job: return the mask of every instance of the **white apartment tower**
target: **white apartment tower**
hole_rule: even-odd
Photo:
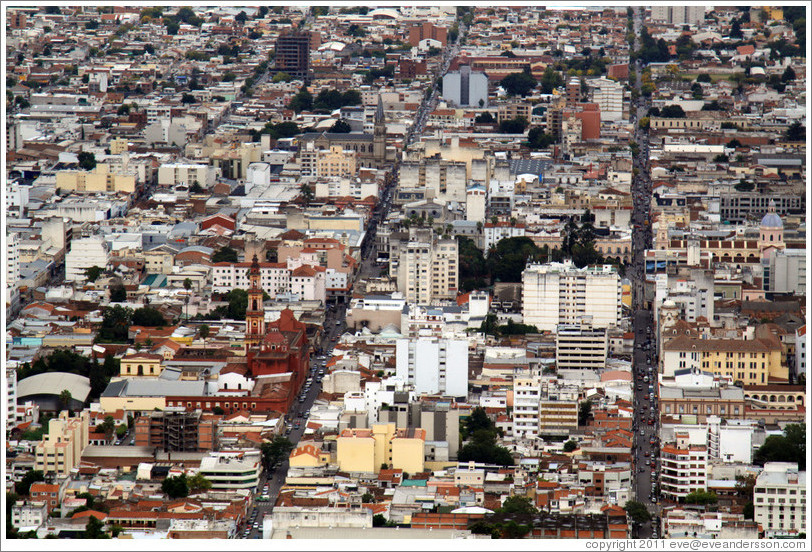
[[[514,402],[513,417],[513,437],[519,439],[534,439],[538,436],[539,416],[540,382],[538,377],[515,377],[513,383]]]
[[[398,289],[409,303],[429,305],[439,300],[456,298],[458,286],[458,249],[456,239],[438,239],[431,229],[410,229],[409,241],[401,244],[397,258],[396,269],[389,272],[397,275]]]
[[[705,5],[655,5],[651,9],[651,19],[654,21],[664,22],[673,25],[681,25],[685,24],[692,25],[699,25],[704,21],[705,15]]]
[[[579,269],[569,260],[562,263],[553,263],[529,265],[522,274],[523,290],[523,308],[524,324],[537,326],[541,331],[554,331],[559,324],[580,324],[584,317],[591,316],[591,323],[594,328],[603,328],[619,324],[621,315],[621,296],[622,290],[619,276],[615,268],[609,265]]]
[[[754,489],[754,521],[763,527],[767,538],[787,536],[796,536],[800,532],[806,533],[806,472],[799,472],[797,464],[782,462],[767,462],[758,477]]]
[[[66,271],[65,280],[68,282],[84,282],[86,278],[86,270],[91,267],[96,266],[102,269],[106,268],[109,257],[109,248],[103,237],[99,236],[90,236],[90,237],[73,240],[71,244],[71,251],[67,253],[65,257]]]
[[[396,376],[414,386],[415,393],[424,394],[440,394],[456,397],[468,396],[468,344],[466,340],[427,338],[408,339],[402,338],[396,341]]]

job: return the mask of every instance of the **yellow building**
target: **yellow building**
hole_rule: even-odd
[[[344,429],[337,440],[337,462],[341,471],[352,472],[377,473],[380,468],[380,462],[375,466],[375,441],[371,429]]]
[[[337,439],[337,462],[341,471],[354,472],[378,473],[384,464],[395,469],[401,469],[409,473],[423,472],[425,453],[424,449],[426,433],[424,429],[416,428],[407,428],[397,429],[395,423],[373,424],[372,429],[345,429]]]
[[[782,363],[782,347],[777,339],[758,338],[745,340],[729,339],[703,339],[681,336],[666,343],[663,348],[663,376],[673,377],[677,371],[697,369],[736,381],[741,381],[746,386],[785,382],[788,381],[788,367]]]
[[[357,153],[351,150],[345,150],[339,145],[331,145],[329,150],[319,151],[317,159],[317,175],[320,177],[338,177],[353,176],[356,174],[357,160]]]
[[[120,396],[102,396],[99,400],[101,409],[106,412],[113,412],[120,409],[129,412],[148,412],[156,410],[164,410],[166,407],[166,400],[164,396],[128,396],[124,395]]]
[[[61,411],[59,417],[49,420],[48,433],[35,447],[35,469],[47,474],[68,475],[70,471],[79,464],[83,450],[89,443],[89,411],[84,411],[75,417],[70,417],[68,411]]]
[[[110,153],[113,155],[119,155],[124,152],[128,150],[128,140],[124,138],[115,138],[110,141]]]
[[[289,455],[289,464],[291,468],[310,468],[327,466],[330,462],[330,454],[321,450],[321,448],[311,443],[305,443],[295,448]]]
[[[141,376],[150,377],[158,377],[162,371],[161,361],[164,359],[161,355],[145,353],[137,353],[123,356],[120,363],[120,377],[137,377]]]
[[[135,193],[135,177],[131,175],[115,173],[111,173],[107,164],[98,164],[93,171],[78,171],[74,170],[56,171],[56,187],[61,189],[82,192],[112,192]]]

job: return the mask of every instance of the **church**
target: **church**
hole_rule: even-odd
[[[383,168],[390,166],[394,163],[396,155],[393,150],[388,151],[386,145],[386,130],[385,117],[382,100],[379,95],[377,108],[375,113],[373,134],[365,133],[348,133],[316,132],[304,133],[298,136],[300,150],[305,148],[311,142],[317,150],[329,150],[331,146],[339,146],[343,149],[353,151],[357,154],[358,165],[362,167]]]
[[[264,317],[263,294],[258,257],[254,255],[249,273],[248,305],[246,311],[246,319],[245,348],[248,370],[251,376],[256,379],[260,397],[273,400],[277,405],[276,409],[285,413],[293,403],[307,376],[310,363],[311,347],[307,337],[306,325],[296,319],[292,311],[286,308],[281,312],[278,320],[266,323]]]

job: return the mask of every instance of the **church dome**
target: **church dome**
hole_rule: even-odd
[[[783,228],[783,223],[779,215],[773,212],[768,213],[762,218],[760,226],[763,228]]]

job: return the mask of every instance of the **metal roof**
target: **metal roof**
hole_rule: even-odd
[[[58,372],[47,372],[45,373],[31,376],[18,382],[17,393],[19,398],[35,395],[58,395],[64,390],[69,391],[73,399],[83,402],[86,400],[90,392],[89,378],[70,373]]]

